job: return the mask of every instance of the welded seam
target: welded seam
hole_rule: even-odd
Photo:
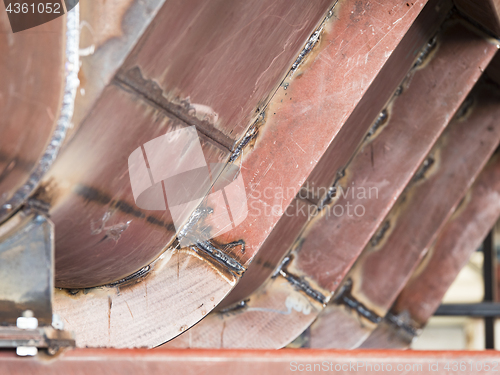
[[[415,337],[419,335],[421,331],[421,329],[417,327],[410,323],[406,322],[402,319],[396,315],[391,312],[388,312],[385,317],[385,319],[388,323],[390,325],[397,329],[403,330],[405,333],[411,335],[411,337]]]
[[[238,276],[241,276],[245,272],[246,268],[240,263],[235,259],[225,253],[220,249],[216,247],[209,241],[201,241],[190,247],[191,249],[197,253],[202,253],[210,257]],[[235,243],[231,243],[225,246],[234,247],[240,245],[242,245],[240,241],[236,241]]]
[[[329,301],[329,297],[326,296],[312,288],[309,283],[302,278],[290,273],[280,269],[279,275],[283,277],[292,285],[298,289],[303,292],[308,296],[326,306]]]
[[[65,65],[65,78],[63,98],[59,116],[57,120],[56,126],[48,145],[28,179],[14,194],[11,198],[0,207],[0,223],[12,214],[20,207],[39,185],[42,178],[49,169],[57,156],[68,131],[71,126],[71,121],[73,114],[76,91],[80,83],[78,78],[79,64],[79,24],[80,20],[79,13],[79,3],[71,11],[67,13],[66,26]]]
[[[292,256],[286,256],[282,261],[276,270],[271,277],[275,278],[279,275],[286,279],[290,284],[310,297],[314,300],[320,303],[325,306],[329,303],[330,297],[325,295],[320,292],[316,290],[305,280],[301,277],[295,275],[286,270],[287,266],[292,262],[293,258]]]
[[[327,21],[332,17],[334,9],[338,2],[337,0],[330,8],[327,14],[318,27],[310,37],[289,70],[274,91],[269,97],[268,101],[257,112],[257,120],[252,121],[252,124],[241,140],[237,142],[237,146],[233,150],[233,152],[228,161],[232,162],[238,158],[244,148],[252,139],[256,137],[258,132],[256,132],[257,128],[256,124],[265,117],[265,112],[269,104],[272,100],[281,86],[283,86],[286,79],[291,78],[295,72],[314,48],[319,40],[322,32]],[[286,83],[285,88],[289,86]]]
[[[187,115],[180,115],[181,110],[180,106],[178,111],[172,108],[170,108],[176,105],[165,99],[165,103],[162,103],[158,100],[144,92],[134,85],[133,85],[127,80],[117,75],[113,79],[113,83],[129,91],[140,98],[149,105],[165,113],[170,117],[172,117],[181,122],[186,126],[195,126],[197,131],[198,131],[217,145],[227,151],[231,151],[234,143],[229,137],[223,136],[216,137],[215,135],[210,133],[203,124],[203,121]]]
[[[336,304],[345,306],[349,309],[354,311],[360,316],[364,318],[373,323],[378,324],[382,321],[382,317],[362,303],[355,298],[352,294],[352,280],[349,279],[345,284],[340,290],[338,295],[336,296],[334,300]]]
[[[428,60],[435,49],[437,47],[438,37],[440,30],[438,30],[421,49],[415,61],[402,81],[389,100],[386,105],[378,115],[368,130],[365,136],[347,162],[337,173],[334,181],[325,196],[318,205],[318,212],[326,208],[333,200],[336,196],[337,191],[340,180],[345,176],[345,172],[349,167],[353,160],[363,147],[374,138],[379,129],[383,127],[389,121],[390,107],[395,100],[402,94],[404,90],[403,85],[415,74],[416,70]]]

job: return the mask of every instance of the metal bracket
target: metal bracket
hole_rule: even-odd
[[[71,334],[62,330],[63,326],[62,321],[52,313],[52,306],[54,283],[54,227],[51,221],[42,214],[32,209],[28,209],[19,212],[0,226],[0,348],[16,348],[19,355],[35,355],[38,348],[47,348],[50,354],[55,354],[61,347],[74,346],[74,340]]]

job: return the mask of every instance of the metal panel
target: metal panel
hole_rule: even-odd
[[[58,251],[69,259],[72,253],[81,253],[72,259],[75,267],[85,259],[85,250],[92,235],[91,222],[99,224],[109,207],[114,214],[107,217],[105,227],[132,221],[125,231],[118,231],[122,239],[133,225],[137,228],[132,242],[118,241],[115,250],[123,264],[137,267],[138,272],[109,287],[70,291],[59,291],[56,296],[56,309],[69,320],[69,325],[77,334],[77,345],[154,346],[181,333],[207,314],[237,282],[238,276],[229,272],[223,264],[218,264],[190,249],[166,248],[170,242],[148,242],[156,229],[165,233],[165,229],[154,226],[134,208],[126,179],[127,173],[122,160],[124,154],[137,148],[142,138],[149,135],[136,129],[129,135],[121,127],[133,128],[132,119],[146,119],[160,103],[143,96],[144,110],[138,109],[139,103],[123,111],[130,118],[120,125],[119,136],[115,127],[102,127],[105,120],[123,115],[110,107],[102,112],[105,116],[82,125],[65,151],[77,157],[62,157],[53,170],[40,194],[53,203],[52,214],[57,226],[66,224],[66,230],[60,234],[66,245]],[[341,21],[332,22],[331,29],[327,27],[312,53],[300,57],[302,63],[292,68],[293,75],[275,94],[262,122],[258,122],[245,139],[226,157],[240,165],[247,190],[249,208],[253,202],[259,209],[276,205],[275,197],[261,195],[267,190],[288,188],[280,203],[282,208],[287,207],[314,166],[389,56],[388,52],[393,50],[423,6],[423,1],[410,6],[404,4],[391,8],[390,19],[371,32],[360,34],[357,26],[345,28],[367,12],[351,3],[343,7]],[[245,268],[249,264],[283,212],[259,217],[249,211],[249,219],[227,234],[214,239],[214,243],[222,244],[219,251]],[[332,70],[345,73],[362,72],[363,76],[343,91],[344,79],[331,74]],[[144,252],[142,260],[136,250],[146,243],[159,253],[167,250],[155,263],[147,265],[148,258],[155,250]],[[75,201],[79,201],[82,231],[71,231]],[[119,153],[104,159],[100,154],[91,151],[94,145],[105,146]],[[101,263],[103,257],[94,259],[92,270],[120,272]],[[343,54],[348,51],[336,41],[343,32],[351,41],[347,60]],[[93,201],[84,195],[78,196],[79,181],[83,179]],[[223,244],[245,243],[245,252],[240,246],[226,249]],[[305,120],[310,120],[313,113],[315,120],[309,127],[303,126]],[[323,85],[325,76],[334,78],[331,85]],[[205,131],[191,111],[190,119]],[[128,90],[120,79],[115,82],[123,90]],[[157,303],[155,309],[144,302],[153,300]],[[386,43],[374,49],[382,36]],[[158,130],[151,122],[151,131],[154,135]],[[340,63],[331,65],[331,56]],[[139,261],[127,262],[129,256]],[[84,142],[77,141],[80,133]],[[315,133],[326,134],[318,138]],[[287,138],[295,141],[284,143]],[[303,52],[309,52],[311,44]],[[114,247],[113,242],[104,245]],[[64,177],[67,172],[72,179]],[[101,204],[102,212],[96,209]]]
[[[40,324],[51,325],[52,321],[53,267],[53,250],[54,240],[53,235],[54,229],[52,223],[43,216],[35,213],[27,214],[20,212],[0,228],[0,277],[2,281],[0,289],[0,322],[4,325],[9,324],[15,326],[17,318],[22,316],[24,311],[31,310]]]
[[[336,179],[339,172],[343,170],[363,140],[380,111],[389,100],[415,61],[423,45],[431,38],[446,15],[451,5],[445,1],[430,1],[404,36],[392,53],[336,136],[307,179],[296,199],[301,199],[308,205],[306,213],[309,219],[317,213],[318,206],[325,196]],[[255,260],[242,279],[221,304],[222,308],[246,298],[261,285],[273,273],[278,262],[290,248],[289,242],[274,239],[286,236],[293,241],[300,233],[304,226],[295,231],[296,216],[303,216],[296,207],[290,206],[285,210],[291,214],[283,216],[269,237],[264,243]],[[369,33],[372,23],[378,22],[379,16],[384,17],[390,4],[382,5],[370,5],[370,11],[362,15],[366,20],[362,34]],[[321,106],[321,100],[318,100],[317,114],[326,122],[329,111]],[[322,85],[328,82],[335,84],[337,77],[325,70]],[[349,54],[348,48],[358,49],[358,45],[351,42],[348,46],[341,49],[343,54]],[[383,38],[377,45],[377,49],[383,50],[388,42],[388,38]],[[353,69],[349,74],[350,85],[355,85],[356,76]],[[358,75],[365,76],[367,71],[361,71]],[[334,45],[325,48],[338,48]],[[350,40],[349,35],[344,38]],[[369,54],[375,53],[372,49]],[[352,60],[360,58],[351,57]],[[348,7],[344,5],[346,12]]]
[[[3,57],[0,66],[0,101],[2,108],[0,131],[2,135],[0,139],[0,222],[4,221],[18,209],[39,185],[41,179],[52,164],[61,146],[70,125],[76,91],[78,84],[77,76],[79,65],[78,52],[79,30],[78,5],[69,13],[34,28],[15,33],[11,32],[6,12],[0,12],[0,48]]]
[[[385,319],[361,346],[365,348],[403,348],[408,346],[416,333],[423,327],[439,306],[446,292],[460,271],[466,264],[470,256],[478,247],[485,236],[500,215],[500,162],[499,155],[495,155],[478,177],[474,184],[454,214],[440,233],[436,241],[425,256],[400,294]],[[457,314],[471,315],[469,310],[466,314],[457,309]],[[485,305],[484,312],[491,311]],[[493,306],[492,310],[498,311],[498,307]]]
[[[337,217],[331,213],[339,202],[347,203],[358,198],[348,193],[346,197],[339,196],[327,208],[330,214],[320,213],[308,225],[293,247],[291,255],[275,272],[275,277],[269,280],[258,290],[240,303],[214,313],[184,335],[166,345],[172,347],[282,347],[310,325],[336,288],[334,283],[337,269],[342,277],[373,234],[396,199],[426,156],[435,140],[446,126],[451,116],[457,109],[471,87],[481,74],[481,69],[473,68],[474,64],[485,67],[496,51],[496,46],[469,31],[466,26],[455,23],[445,31],[432,58],[428,61],[407,80],[411,83],[389,107],[389,121],[378,128],[378,132],[367,138],[364,146],[346,169],[345,178],[340,180],[340,186],[346,188],[354,185],[369,188],[375,185],[380,191],[380,195],[364,201],[368,216],[362,218],[347,214]],[[337,256],[348,244],[360,241],[359,248],[349,249]],[[466,73],[459,59],[466,61],[475,60]],[[420,107],[415,105],[423,92],[427,94]],[[242,329],[246,326],[253,327],[252,332],[242,335]],[[336,238],[340,236],[346,238],[339,248]],[[350,228],[350,237],[344,237],[343,232]],[[433,90],[437,79],[441,90]],[[439,100],[446,96],[446,108]],[[373,165],[372,146],[377,162]],[[463,79],[458,81],[454,78],[461,73]],[[303,272],[304,266],[310,266],[309,272]],[[321,282],[326,279],[329,283],[318,283],[318,278]],[[488,53],[481,56],[485,47]],[[306,264],[303,259],[310,259]]]
[[[111,375],[123,375],[145,373],[152,375],[170,373],[195,374],[213,374],[272,375],[287,374],[294,372],[324,371],[339,374],[370,374],[384,372],[404,373],[410,375],[415,375],[424,373],[445,374],[455,373],[460,370],[466,373],[496,374],[500,357],[498,352],[492,351],[483,352],[463,351],[434,352],[426,351],[348,351],[296,350],[288,349],[276,351],[196,350],[99,350],[83,349],[65,352],[55,360],[47,361],[40,358],[20,358],[9,352],[0,352],[0,365],[5,372],[13,375],[30,373],[58,375],[104,373]]]
[[[311,347],[355,347],[361,344],[376,327],[388,310],[410,277],[413,271],[435,240],[439,231],[444,225],[500,141],[500,127],[495,119],[500,112],[500,92],[494,85],[480,83],[473,92],[452,121],[381,226],[346,277],[335,299],[321,319],[311,327]]]

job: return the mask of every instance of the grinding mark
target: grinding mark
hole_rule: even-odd
[[[96,227],[96,222],[92,221],[90,226],[91,228],[91,235],[95,235],[99,234],[105,230],[105,235],[101,241],[101,242],[110,239],[115,241],[115,243],[120,239],[121,235],[129,226],[132,221],[132,219],[124,223],[119,223],[114,225],[108,226],[105,225],[111,216],[109,211],[105,213],[100,221],[100,225]]]
[[[355,311],[359,316],[364,318],[373,323],[378,324],[380,323],[382,319],[380,316],[360,302],[352,295],[352,280],[349,279],[344,286],[340,289],[338,296],[334,300],[337,305],[342,305],[346,306],[350,310]]]

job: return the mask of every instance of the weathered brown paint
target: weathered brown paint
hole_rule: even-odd
[[[187,126],[192,112],[185,116],[170,113],[168,108],[160,105],[142,91],[145,87],[130,87],[128,79],[122,74],[103,92],[101,79],[89,84],[93,93],[81,104],[90,111],[75,133],[44,182],[43,188],[38,193],[38,197],[52,203],[51,212],[57,228],[56,250],[57,264],[56,273],[57,287],[88,287],[110,283],[141,269],[166,249],[175,237],[175,233],[158,227],[157,222],[170,225],[168,213],[158,213],[152,212],[137,214],[130,188],[126,159],[131,152],[143,143],[166,132],[167,128],[150,121],[162,110],[180,126]],[[222,80],[238,91],[246,92],[249,84],[256,85],[261,95],[271,83],[277,84],[306,39],[324,15],[330,2],[304,2],[301,7],[285,8],[286,3],[273,5],[274,12],[261,16],[265,3],[258,1],[253,3],[212,1],[188,4],[166,3],[145,34],[138,42],[129,60],[138,59],[153,69],[152,61],[165,68],[158,60],[142,54],[152,49],[176,66],[181,66],[184,72],[200,79],[196,84],[184,87],[182,99],[188,108],[197,104],[210,105],[202,101],[188,103],[188,97],[199,100],[194,91],[201,87],[210,98],[217,97],[225,103],[231,103],[230,110],[245,116],[237,126],[249,127],[248,116],[254,116],[253,109],[241,111],[240,105],[227,99],[220,85]],[[117,68],[115,60],[109,67],[105,62],[117,53],[121,62],[140,31],[134,29],[131,34],[116,41],[117,45],[110,43],[116,38],[107,34],[96,38],[101,41],[101,55],[96,51],[86,65],[92,72],[95,64],[107,65],[102,81],[106,81]],[[109,207],[113,212],[108,224],[132,223],[123,234],[128,241],[103,241],[89,252],[89,243],[96,243],[89,224],[99,222]],[[175,46],[196,49],[205,44],[206,56],[198,51],[198,58],[211,73],[207,76],[198,63],[189,69],[185,61],[192,62],[193,56],[179,52],[173,60],[155,47],[160,42],[166,49]],[[169,38],[178,38],[176,42],[164,40],[163,27],[177,25],[171,17],[182,23],[179,12],[200,28],[191,30],[191,44],[187,43],[181,31],[169,32]],[[230,158],[230,145],[206,136],[205,140],[218,150],[216,157],[206,156],[210,161],[225,162]],[[251,36],[252,42],[262,34],[261,22],[276,29],[276,33],[268,36],[265,43],[255,44],[250,49],[244,42]],[[225,23],[215,22],[218,17],[229,17],[225,12],[237,11],[240,7],[249,7],[244,19]],[[81,194],[82,186],[107,197],[100,208],[88,202],[88,198]],[[240,54],[233,50],[230,61],[222,60],[213,48],[226,51],[228,41],[239,47]],[[133,92],[135,104],[128,108],[119,91]],[[237,72],[245,91],[238,87],[235,80],[226,81],[228,71]],[[248,56],[247,52],[267,56],[257,64]],[[123,202],[122,210],[114,210],[112,202]],[[167,90],[175,92],[176,77]],[[138,17],[145,26],[149,21],[148,17]],[[72,217],[76,207],[80,207],[78,218]],[[250,101],[238,94],[243,104],[247,105]],[[211,130],[202,127],[201,133],[211,134]],[[203,120],[197,125],[204,124],[213,127],[212,123]],[[120,8],[119,14],[126,15],[129,11]],[[275,22],[276,17],[280,20],[278,30]],[[198,10],[193,19],[193,6]],[[289,9],[281,15],[275,13]],[[217,34],[216,41],[210,38]],[[130,9],[137,8],[133,3]],[[154,223],[148,220],[152,216]]]
[[[285,74],[314,28],[318,25],[334,1],[326,0],[311,2],[304,0],[291,4],[285,0],[269,2],[261,1],[190,0],[179,5],[168,3],[159,11],[148,32],[138,44],[121,69],[120,78],[147,96],[151,94],[132,73],[136,66],[146,79],[155,81],[162,91],[161,95],[171,103],[188,102],[192,105],[205,105],[218,117],[209,121],[205,130],[211,134],[216,134],[218,130],[235,143],[246,133],[248,126],[257,115],[256,108],[264,104]],[[195,117],[202,119],[211,115],[193,107]]]
[[[371,182],[385,187],[375,199],[363,202],[373,217],[368,223],[375,222],[370,230],[373,234],[395,200],[416,171],[440,133],[446,126],[451,115],[455,111],[496,51],[496,47],[483,40],[483,46],[469,41],[473,39],[466,27],[454,23],[451,29],[446,29],[432,58],[424,63],[423,67],[412,75],[410,82],[389,107],[389,120],[374,137],[367,140],[346,170],[346,178],[340,181],[351,187],[353,181],[356,185],[369,187]],[[170,347],[280,347],[286,345],[292,337],[307,328],[322,309],[321,303],[305,295],[303,290],[297,290],[278,274],[276,278],[267,279],[263,286],[245,299],[245,305],[212,314],[184,335],[166,345]],[[339,235],[335,223],[342,223],[342,229],[352,228],[351,241],[357,241],[358,237],[365,240],[358,250],[358,255],[372,234],[365,234],[357,227],[363,225],[360,218],[344,216],[339,218],[319,216],[310,222],[294,245],[291,260],[281,269],[287,274],[298,276],[314,290],[328,298],[334,291],[318,283],[315,272],[306,273],[301,270],[300,256],[306,247],[307,240],[318,241],[325,239],[324,246],[307,247],[311,259],[316,258],[316,266],[321,269],[327,268],[329,264],[323,265],[321,257],[341,250],[332,238],[330,243],[325,242],[333,233]],[[470,68],[458,83],[454,76],[464,71],[460,60],[474,59],[481,68]],[[346,265],[345,273],[350,265],[348,261],[350,254],[346,252],[345,259],[339,258],[330,264],[330,270],[339,263]],[[451,85],[439,92],[432,92],[436,78]],[[431,97],[424,102],[427,107],[413,108],[423,91]],[[468,54],[462,51],[459,59],[454,52],[460,50],[460,31],[464,33],[463,47],[468,48]],[[253,326],[252,334],[240,335],[241,329],[246,326]],[[446,96],[449,107],[443,108],[438,99]],[[375,151],[376,164],[372,164],[371,149],[372,145]],[[434,115],[429,115],[425,122],[422,113],[431,112],[431,107]],[[314,232],[314,228],[324,222],[323,230]],[[485,46],[489,54],[480,57],[479,51],[484,51]],[[393,170],[402,171],[394,175]],[[455,58],[452,64],[451,55]]]
[[[339,171],[344,168],[376,117],[394,92],[414,62],[419,50],[431,37],[449,9],[448,2],[432,1],[427,5],[414,23],[404,36],[353,111],[309,176],[304,186],[298,195],[298,199],[302,199],[307,204],[308,216],[313,216],[316,212],[317,206],[334,181]],[[302,227],[295,231],[297,215],[283,216],[269,237],[262,246],[257,258],[238,284],[222,303],[220,307],[226,307],[242,299],[246,298],[261,285],[264,280],[272,274],[274,267],[269,267],[270,263],[276,266],[278,261],[286,254],[290,247],[289,241],[280,241],[284,235],[293,240],[299,235]],[[379,14],[385,15],[385,7],[378,9],[372,5],[369,12],[363,15],[367,20],[362,34],[371,32],[370,25]],[[325,72],[322,85],[335,84],[337,79],[334,75]],[[325,121],[329,113],[326,108],[318,108],[318,113],[325,112]],[[297,212],[296,207],[290,205],[286,212]],[[349,48],[357,48],[357,44],[351,42]],[[348,34],[341,40],[349,40],[352,36]],[[385,40],[376,47],[383,49]],[[342,49],[343,53],[347,53],[348,49]],[[366,72],[360,72],[361,76],[365,76]],[[340,56],[328,57],[334,59]],[[331,116],[337,116],[332,111]],[[337,48],[332,46],[324,48]],[[353,72],[350,76],[355,77]]]
[[[499,112],[500,91],[494,85],[479,83],[472,95],[474,103],[468,110],[459,111],[428,156],[434,160],[433,164],[422,173],[417,173],[386,218],[386,222],[390,223],[388,230],[376,241],[372,241],[365,249],[347,275],[342,286],[346,288],[351,285],[347,291],[340,289],[336,302],[329,305],[323,316],[311,328],[310,347],[336,347],[351,348],[360,345],[375,328],[374,322],[367,319],[354,309],[344,304],[344,295],[380,318],[384,316],[407,282],[418,263],[426,253],[467,190],[498,144],[500,137],[500,127],[495,119]]]
[[[500,159],[498,153],[490,161],[478,177],[458,208],[440,233],[435,243],[423,259],[404,288],[399,295],[389,313],[406,325],[417,331],[423,327],[439,306],[446,292],[460,271],[466,264],[472,254],[479,246],[500,215]],[[399,328],[384,319],[361,347],[366,348],[404,348],[409,346],[414,335]]]
[[[2,8],[0,12],[0,48],[2,59],[0,66],[0,106],[1,110],[0,131],[0,209],[27,180],[44,152],[55,129],[59,114],[64,86],[65,43],[66,17],[63,16],[35,28],[13,34],[6,13]],[[13,212],[18,207],[11,207]]]
[[[496,46],[463,25],[454,21],[438,38],[436,47],[427,63],[408,80],[408,86],[388,110],[389,118],[386,127],[397,127],[399,131],[381,133],[372,143],[368,142],[361,151],[359,159],[360,167],[353,163],[352,172],[347,171],[346,179],[338,181],[344,192],[350,187],[377,188],[380,197],[366,201],[367,216],[360,218],[353,214],[318,222],[310,230],[305,238],[297,259],[296,268],[317,280],[320,285],[332,291],[336,289],[359,254],[375,233],[383,218],[421,163],[455,112],[496,52]],[[350,193],[346,198],[341,196],[335,204],[365,204],[363,199],[353,198]],[[333,251],[317,251],[317,249],[336,249]],[[397,185],[396,191],[391,189]]]

